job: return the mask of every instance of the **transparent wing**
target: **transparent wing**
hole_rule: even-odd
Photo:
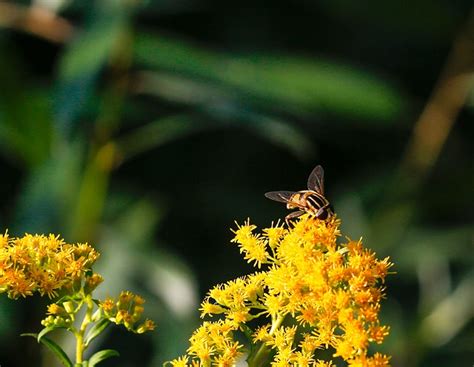
[[[271,191],[273,192],[269,192],[265,193],[265,197],[266,197],[272,200],[280,202],[287,203],[294,193],[295,192],[289,191]]]
[[[313,170],[309,176],[307,185],[309,190],[312,190],[317,192],[322,195],[324,195],[324,170],[321,165],[317,165]]]

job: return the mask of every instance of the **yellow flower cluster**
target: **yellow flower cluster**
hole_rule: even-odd
[[[144,310],[143,305],[145,301],[143,298],[128,291],[122,291],[117,300],[110,297],[101,302],[99,306],[103,311],[106,317],[112,322],[118,325],[124,325],[128,330],[139,334],[153,330],[155,326],[154,322],[148,319],[141,323],[138,323],[140,320]]]
[[[368,350],[370,342],[380,344],[390,329],[380,324],[378,317],[380,302],[384,295],[384,279],[392,265],[387,258],[379,261],[373,252],[363,247],[361,241],[349,241],[344,244],[338,244],[340,221],[334,216],[325,221],[303,215],[288,228],[279,224],[263,230],[263,234],[254,234],[256,227],[248,222],[236,229],[233,242],[237,242],[246,259],[260,268],[265,265],[266,270],[219,285],[212,289],[201,306],[202,317],[209,315],[220,315],[221,319],[213,322],[204,322],[191,338],[187,356],[170,361],[173,367],[197,366],[235,366],[245,349],[235,336],[239,333],[247,337],[250,347],[247,351],[248,366],[305,366],[328,367],[342,359],[351,367],[389,366],[389,357],[378,353],[370,356]],[[252,329],[256,317],[260,320],[260,327]],[[327,350],[331,353],[322,353],[318,350]]]
[[[48,306],[48,316],[41,322],[44,327],[62,327],[74,329],[75,316],[84,304],[88,304],[89,312],[92,312],[92,293],[103,280],[102,275],[92,272],[92,266],[99,257],[99,253],[93,248],[87,244],[68,244],[57,236],[32,235],[28,234],[20,238],[11,238],[6,234],[0,236],[0,293],[6,292],[9,298],[15,299],[32,295],[36,291],[42,296],[46,295],[50,298],[62,297],[56,302]],[[123,325],[130,331],[137,333],[142,333],[155,329],[153,321],[147,319],[143,322],[139,323],[144,310],[144,298],[124,290],[116,300],[109,298],[98,304],[105,318],[119,325]],[[96,321],[102,316],[98,313],[91,317]]]
[[[58,237],[51,234],[47,236],[26,234],[20,238],[11,238],[6,234],[0,236],[0,293],[6,292],[9,298],[15,299],[32,295],[36,291],[42,296],[46,295],[50,298],[56,297],[61,289],[81,286],[81,282],[85,274],[89,273],[93,264],[99,258],[99,253],[87,244],[68,244]]]

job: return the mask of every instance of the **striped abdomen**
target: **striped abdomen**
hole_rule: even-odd
[[[332,207],[327,199],[322,195],[312,190],[303,190],[293,194],[287,203],[287,208],[290,209],[297,208],[306,212],[318,218],[323,220],[333,213]]]

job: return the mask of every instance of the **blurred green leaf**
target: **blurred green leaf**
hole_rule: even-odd
[[[86,348],[90,343],[93,340],[98,336],[109,326],[111,322],[107,319],[104,319],[99,322],[95,324],[94,325],[88,332],[85,338],[84,346],[85,344]]]
[[[228,104],[219,108],[207,109],[206,112],[214,118],[205,122],[197,116],[183,115],[170,116],[147,124],[117,139],[116,143],[122,160],[130,159],[136,155],[182,137],[209,130],[227,128],[245,128],[259,135],[264,139],[291,151],[301,158],[309,156],[313,150],[312,144],[302,131],[288,123],[250,111],[246,111]]]
[[[185,42],[157,36],[140,34],[135,45],[136,61],[148,67],[186,75],[190,78],[205,80],[232,88],[248,98],[249,94],[262,99],[268,104],[277,104],[282,109],[296,113],[316,111],[324,111],[339,115],[374,120],[393,120],[403,108],[403,102],[399,92],[382,80],[348,65],[339,64],[335,61],[280,55],[264,55],[237,56],[208,50]]]
[[[117,351],[110,349],[106,349],[108,350],[102,350],[98,352],[97,352],[91,356],[88,363],[88,367],[93,367],[100,363],[102,361],[109,358],[114,357],[118,357],[119,353]]]
[[[38,342],[39,342],[46,346],[59,360],[65,367],[73,367],[73,363],[72,363],[67,355],[59,345],[52,340],[48,338],[43,336]],[[38,335],[33,333],[23,333],[25,334],[21,334],[21,336],[30,336],[38,339]]]
[[[31,168],[40,164],[49,157],[53,136],[51,117],[51,111],[49,91],[32,86],[25,88],[20,77],[21,70],[13,52],[4,50],[0,42],[0,50],[2,57],[0,61],[0,79],[1,83],[0,94],[0,149],[7,155],[14,159],[19,159],[22,163]]]
[[[100,222],[102,212],[107,196],[107,190],[109,181],[109,177],[115,161],[115,147],[111,144],[106,144],[95,151],[91,153],[91,158],[87,161],[83,172],[79,180],[79,188],[77,194],[76,204],[70,216],[70,230],[72,238],[86,241],[94,236],[96,228]]]
[[[77,195],[81,174],[83,147],[77,142],[54,152],[51,159],[35,169],[30,171],[24,180],[23,187],[17,200],[13,229],[14,233],[34,232],[39,233],[52,232],[61,233],[65,236],[69,236],[66,217],[69,219],[72,208],[76,205]]]
[[[16,96],[12,95],[14,101],[0,98],[0,109],[4,113],[0,115],[0,146],[3,151],[9,155],[16,158],[20,158],[27,166],[32,167],[39,165],[47,159],[50,153],[53,135],[51,129],[51,117],[49,107],[48,96],[40,94],[31,91],[28,93],[22,93],[24,96]],[[8,93],[15,93],[13,90]]]
[[[40,333],[38,333],[37,337],[37,341],[40,342],[41,342],[41,340],[45,335],[58,328],[53,326],[48,327],[44,328],[43,328]]]
[[[120,35],[124,28],[126,23],[124,23],[123,14],[118,13],[112,14],[107,17],[97,17],[92,25],[91,25],[70,44],[61,61],[59,72],[59,78],[63,81],[73,81],[79,79],[88,74],[95,74],[104,64],[120,38]]]
[[[396,247],[392,250],[397,258],[398,267],[403,270],[403,274],[409,274],[416,270],[416,266],[422,259],[426,259],[428,252],[430,257],[441,258],[446,262],[455,261],[460,264],[471,265],[472,257],[467,256],[466,252],[472,242],[472,227],[467,225],[465,226],[449,227],[445,229],[437,228],[425,228],[415,227],[407,231],[403,237],[403,241],[398,243]]]
[[[116,142],[121,158],[125,160],[133,157],[143,152],[147,151],[174,140],[196,132],[205,130],[206,126],[195,122],[192,117],[185,115],[180,115],[176,116],[172,116],[155,121],[133,130],[117,139]]]
[[[422,320],[418,329],[423,343],[436,347],[446,344],[454,338],[472,321],[474,314],[472,307],[472,300],[474,285],[474,270],[462,277],[451,293],[438,302]]]
[[[119,45],[124,36],[128,31],[128,18],[130,13],[126,6],[120,1],[108,1],[102,2],[98,1],[89,11],[89,19],[84,28],[68,46],[60,62],[58,76],[57,95],[55,101],[56,123],[59,131],[66,136],[70,135],[74,121],[82,110],[87,99],[91,94],[98,75],[112,54]]]

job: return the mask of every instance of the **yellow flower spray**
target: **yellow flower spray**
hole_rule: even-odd
[[[192,335],[186,355],[169,362],[174,367],[231,367],[245,358],[249,367],[273,366],[329,367],[342,360],[352,367],[389,366],[389,357],[379,353],[369,355],[368,348],[371,343],[381,344],[390,328],[379,323],[380,300],[384,297],[384,279],[392,265],[387,258],[379,261],[373,252],[363,247],[362,242],[349,240],[343,244],[338,244],[340,220],[333,216],[326,220],[320,220],[305,214],[289,225],[277,225],[265,229],[259,234],[255,233],[256,227],[247,222],[236,227],[232,242],[237,243],[246,260],[262,270],[217,286],[210,290],[200,309],[202,317],[220,315],[217,320],[204,322]]]
[[[23,334],[34,337],[54,353],[64,366],[76,367],[83,366],[92,367],[107,358],[119,355],[115,350],[103,350],[95,353],[88,361],[84,360],[84,353],[92,341],[103,332],[110,323],[122,325],[132,332],[141,333],[154,329],[154,323],[150,320],[141,321],[144,299],[127,291],[122,292],[117,299],[109,298],[102,301],[93,298],[93,292],[104,279],[98,274],[93,272],[92,267],[100,254],[88,244],[68,244],[57,236],[32,235],[28,234],[20,238],[11,238],[6,234],[0,236],[0,293],[6,293],[9,298],[16,299],[33,295],[35,292],[55,300],[48,308],[48,316],[41,322],[45,328],[38,334]],[[75,364],[59,346],[45,335],[60,328],[64,328],[73,334],[76,340]]]

